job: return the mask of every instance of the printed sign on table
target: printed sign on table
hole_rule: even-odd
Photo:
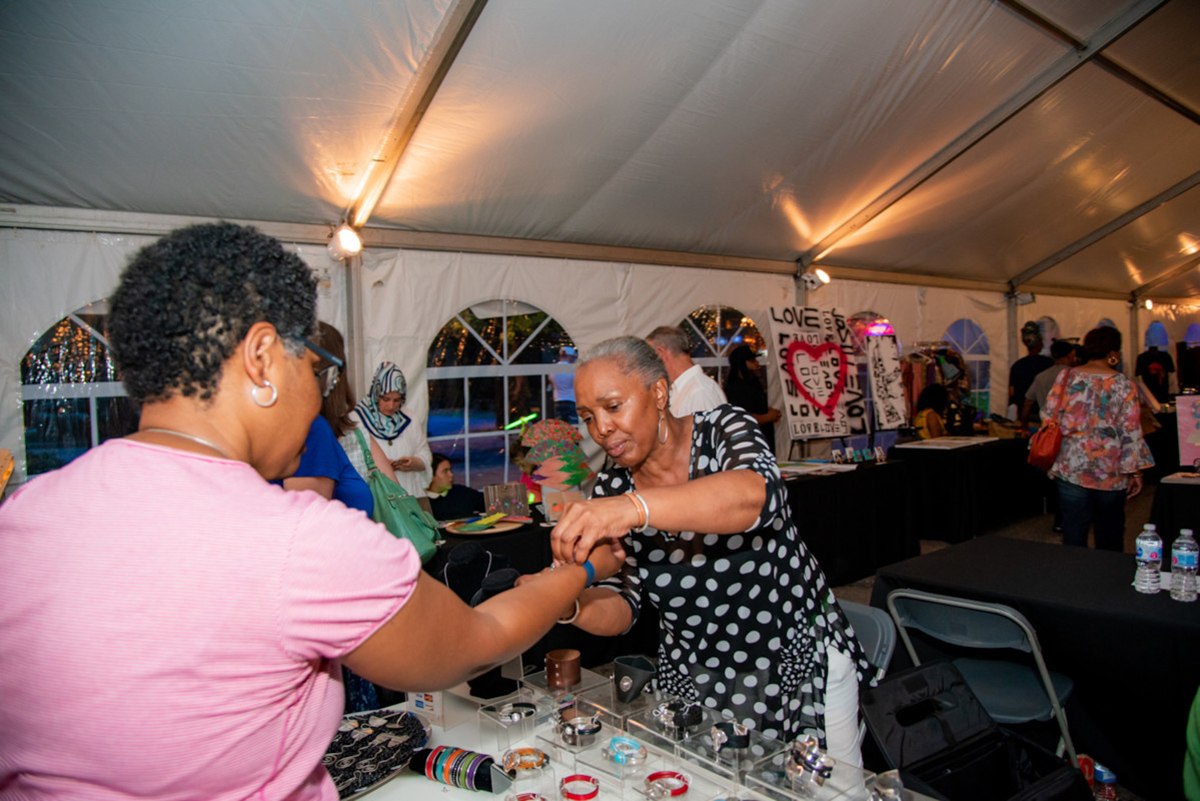
[[[903,389],[902,371],[898,341],[894,335],[873,335],[866,338],[869,383],[874,400],[875,420],[878,429],[886,430],[899,428],[907,423],[907,406]]]
[[[771,347],[784,391],[786,420],[790,439],[803,439],[850,436],[867,432],[863,389],[859,380],[858,359],[852,335],[844,317],[835,310],[809,307],[774,307],[770,309]]]

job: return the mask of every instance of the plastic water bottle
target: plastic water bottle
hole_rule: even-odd
[[[1160,575],[1162,555],[1162,541],[1156,530],[1155,524],[1146,523],[1136,540],[1136,556],[1137,566],[1135,575],[1134,586],[1137,591],[1141,593],[1151,594],[1158,593],[1161,588]]]
[[[1195,540],[1191,529],[1182,529],[1173,544],[1171,561],[1172,565],[1170,595],[1172,599],[1187,602],[1195,602],[1197,598],[1197,566],[1200,547]]]
[[[1116,778],[1115,774],[1100,763],[1096,763],[1094,770],[1093,796],[1096,801],[1118,801]]]

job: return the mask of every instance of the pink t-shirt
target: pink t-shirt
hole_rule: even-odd
[[[320,761],[343,712],[343,693],[337,662],[391,617],[410,597],[421,569],[415,550],[357,511],[307,492],[288,492],[269,484],[246,464],[116,439],[88,452],[61,470],[38,477],[0,507],[0,798],[337,799],[337,794]]]

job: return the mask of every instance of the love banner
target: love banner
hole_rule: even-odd
[[[866,406],[859,376],[859,355],[844,317],[835,310],[806,307],[772,307],[770,311],[772,353],[784,392],[786,421],[791,440],[849,436],[867,432]]]

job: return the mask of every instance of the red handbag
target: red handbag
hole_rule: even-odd
[[[1048,471],[1055,463],[1061,447],[1063,436],[1061,428],[1057,420],[1045,420],[1039,430],[1031,436],[1029,443],[1029,452],[1027,458],[1029,464],[1039,469]],[[1058,408],[1058,417],[1061,417],[1063,397],[1069,376],[1069,369],[1068,375],[1064,377],[1059,387]]]

